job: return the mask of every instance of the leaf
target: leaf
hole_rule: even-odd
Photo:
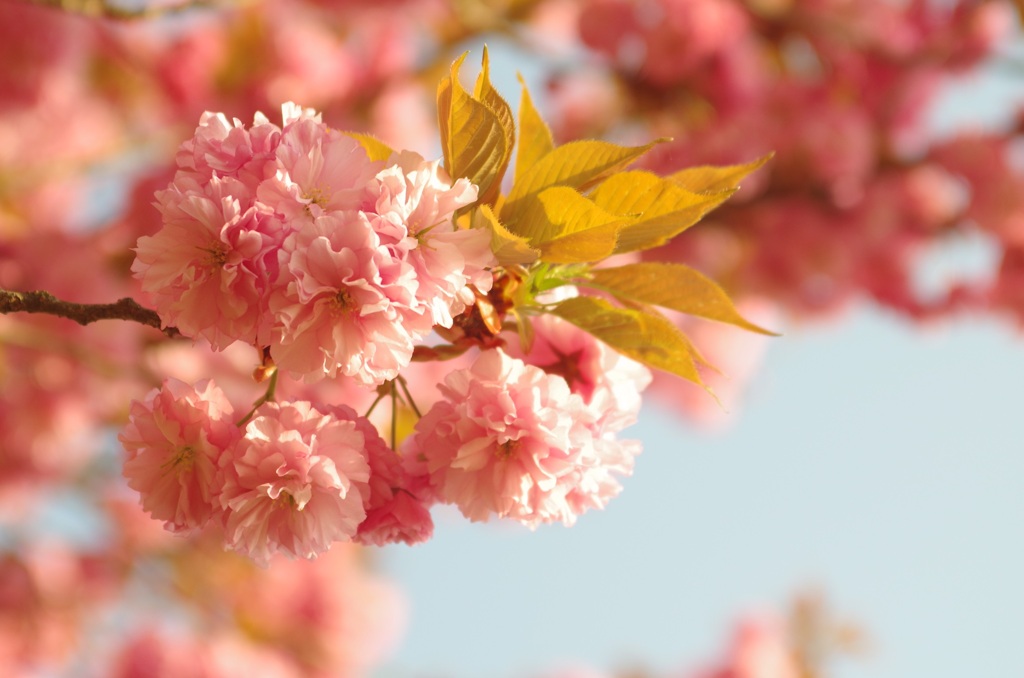
[[[682,332],[664,317],[634,309],[619,308],[604,300],[592,297],[581,296],[562,301],[553,308],[553,313],[591,334],[622,354],[653,368],[666,371],[698,384],[703,385],[692,354],[692,347]]]
[[[521,235],[535,245],[549,241],[561,236],[586,230],[609,223],[629,221],[628,219],[604,210],[589,199],[571,188],[562,185],[545,189],[524,199],[523,211],[515,232]]]
[[[367,153],[371,161],[386,161],[395,152],[390,147],[374,135],[364,133],[350,132],[344,132],[344,134],[358,141]]]
[[[763,166],[773,157],[774,153],[770,153],[760,158],[747,164],[724,166],[703,166],[688,168],[675,173],[666,178],[683,188],[698,193],[715,193],[739,187],[739,182],[748,175]]]
[[[741,316],[724,290],[713,281],[694,269],[681,264],[650,262],[645,262],[613,268],[593,270],[589,281],[583,283],[608,292],[620,299],[654,305],[701,317],[734,325],[750,331],[773,336],[777,335],[748,321]]]
[[[618,233],[630,220],[603,210],[590,200],[569,187],[555,186],[524,199],[524,206],[517,232],[542,252],[541,260],[556,263],[576,263],[597,261],[611,255],[615,249]]]
[[[662,245],[697,222],[708,212],[732,196],[733,190],[710,194],[695,193],[680,187],[671,181],[646,171],[627,171],[612,175],[595,189],[591,196],[597,205],[614,214],[634,215],[634,221],[620,233],[616,253],[647,249]]]
[[[438,89],[438,106],[439,126],[445,162],[445,168],[452,179],[465,177],[478,186],[481,195],[487,194],[491,184],[495,182],[507,153],[504,130],[498,118],[484,103],[474,100],[459,82],[458,72],[467,54],[463,54],[452,64],[450,76],[443,78]]]
[[[611,256],[615,251],[618,235],[622,227],[622,222],[615,222],[572,234],[549,241],[538,246],[541,253],[540,259],[546,262],[562,264],[596,262]]]
[[[500,265],[507,265],[519,264],[524,265],[532,263],[540,257],[540,251],[531,247],[526,239],[509,231],[502,225],[488,205],[484,204],[474,211],[472,224],[474,228],[484,228],[489,230],[491,235],[491,248]]]
[[[490,81],[489,68],[489,57],[486,45],[483,50],[482,66],[475,85],[473,98],[483,103],[492,112],[502,128],[504,139],[504,150],[502,159],[498,164],[495,178],[491,183],[486,192],[481,193],[478,201],[483,204],[493,205],[501,187],[501,180],[509,164],[515,143],[515,126],[513,113],[509,105],[505,100],[494,88]]]
[[[522,180],[515,182],[506,199],[500,214],[502,221],[515,231],[515,223],[528,197],[550,187],[564,186],[583,191],[628,165],[664,139],[660,139],[640,147],[625,147],[607,142],[590,140],[571,142],[555,148],[534,164],[531,170],[522,176]]]
[[[519,144],[517,150],[514,181],[519,184],[536,163],[554,149],[554,143],[551,131],[534,106],[525,82],[521,75],[518,80],[522,86],[522,92],[519,110]]]

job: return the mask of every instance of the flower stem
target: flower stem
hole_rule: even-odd
[[[235,425],[242,428],[254,415],[257,409],[265,403],[273,401],[278,377],[278,373],[276,369],[270,375],[266,392],[260,398],[255,401],[251,410],[241,419]]]
[[[397,389],[395,384],[395,380],[390,381],[391,387],[392,412],[390,430],[391,446],[392,450],[396,449],[397,439],[397,421],[398,417],[397,402]]]
[[[407,385],[407,381],[402,377],[398,375],[397,380],[402,388],[405,397],[404,399],[414,412],[417,418],[422,418],[422,415],[414,401]]]

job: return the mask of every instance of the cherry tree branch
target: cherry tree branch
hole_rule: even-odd
[[[0,289],[0,313],[5,314],[18,312],[47,314],[69,319],[83,326],[102,320],[118,319],[135,322],[161,330],[167,337],[174,338],[182,335],[175,327],[163,327],[157,313],[140,305],[131,298],[123,298],[111,304],[81,304],[62,300],[45,291],[18,292]]]
[[[78,14],[89,17],[123,21],[150,19],[161,16],[176,14],[197,9],[215,9],[239,5],[229,0],[184,0],[171,4],[150,3],[134,7],[107,0],[28,0],[30,3],[48,7],[74,14]]]

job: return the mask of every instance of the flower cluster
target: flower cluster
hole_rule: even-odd
[[[307,381],[344,375],[370,387],[392,379],[410,362],[415,342],[437,326],[449,327],[473,295],[470,285],[486,293],[492,280],[487,268],[494,262],[486,232],[456,229],[452,214],[477,199],[477,190],[466,178],[450,183],[437,161],[428,162],[412,152],[396,153],[386,161],[372,161],[359,140],[327,127],[314,111],[286,103],[280,128],[258,113],[250,129],[220,114],[204,113],[194,138],[184,144],[177,156],[179,170],[170,186],[156,194],[164,228],[139,240],[133,271],[164,321],[188,336],[205,338],[218,350],[238,341],[269,348],[276,365]]]
[[[570,525],[589,508],[601,508],[622,489],[618,478],[631,473],[640,443],[615,438],[634,422],[650,372],[567,321],[541,314],[531,324],[532,345],[524,348],[502,337],[501,321],[486,320],[481,309],[510,304],[510,277],[492,251],[491,230],[456,222],[456,212],[477,202],[478,187],[463,177],[451,183],[439,165],[410,152],[393,152],[376,141],[327,128],[315,111],[286,104],[280,128],[258,113],[251,128],[217,113],[204,113],[193,138],[178,150],[176,177],[156,198],[164,222],[159,232],[139,239],[133,271],[164,322],[223,351],[238,341],[258,348],[269,389],[248,414],[238,415],[225,394],[208,379],[192,386],[172,378],[131,407],[130,422],[119,437],[128,455],[123,474],[142,497],[142,507],[174,533],[219,530],[226,546],[265,564],[275,552],[312,559],[340,541],[373,544],[422,542],[433,533],[429,507],[434,502],[455,504],[472,521],[506,516],[531,527],[555,521]],[[403,386],[403,402],[419,415],[401,371],[410,365],[415,349],[435,330],[451,341],[450,350],[482,349],[474,361],[431,374],[441,392],[401,446],[397,437],[398,385]],[[337,402],[346,384],[378,391],[365,416]],[[392,441],[388,445],[367,416],[389,392],[392,399]],[[298,398],[276,401],[278,383]]]
[[[225,545],[264,563],[276,552],[312,559],[336,542],[352,541],[381,544],[393,541],[417,542],[429,537],[433,527],[427,511],[409,498],[408,481],[394,455],[370,423],[347,407],[318,407],[306,401],[264,403],[254,410],[244,426],[235,426],[232,409],[223,392],[208,381],[192,386],[171,379],[141,402],[132,403],[130,423],[119,436],[128,456],[123,470],[130,486],[141,494],[143,508],[173,532],[188,533],[213,525],[223,530]]]
[[[585,352],[603,356],[612,353],[584,333],[566,326],[579,350],[559,355],[558,368],[550,372],[510,356],[500,349],[484,351],[469,368],[451,372],[440,387],[443,397],[418,423],[403,452],[414,474],[427,476],[430,493],[441,501],[454,504],[472,521],[487,521],[491,515],[511,517],[531,527],[550,522],[574,523],[577,516],[590,508],[601,508],[622,489],[616,475],[629,475],[641,446],[634,441],[617,441],[613,435],[632,420],[639,405],[639,392],[651,378],[645,368],[623,358],[618,361],[629,366],[622,372],[591,373],[594,362]],[[548,351],[558,353],[555,338]],[[558,373],[564,371],[572,383]]]

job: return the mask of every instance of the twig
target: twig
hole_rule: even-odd
[[[122,21],[143,20],[183,13],[191,10],[204,9],[220,9],[240,4],[223,0],[186,0],[172,4],[148,4],[136,7],[125,6],[105,0],[27,0],[32,4],[48,7],[58,10],[91,18],[98,18]]]
[[[174,338],[181,336],[176,327],[162,327],[159,315],[154,311],[141,306],[131,298],[123,298],[112,304],[82,304],[60,300],[48,292],[43,291],[17,292],[0,289],[0,313],[5,314],[18,312],[47,314],[69,319],[84,326],[97,321],[115,319],[132,321],[161,330],[167,337]]]

